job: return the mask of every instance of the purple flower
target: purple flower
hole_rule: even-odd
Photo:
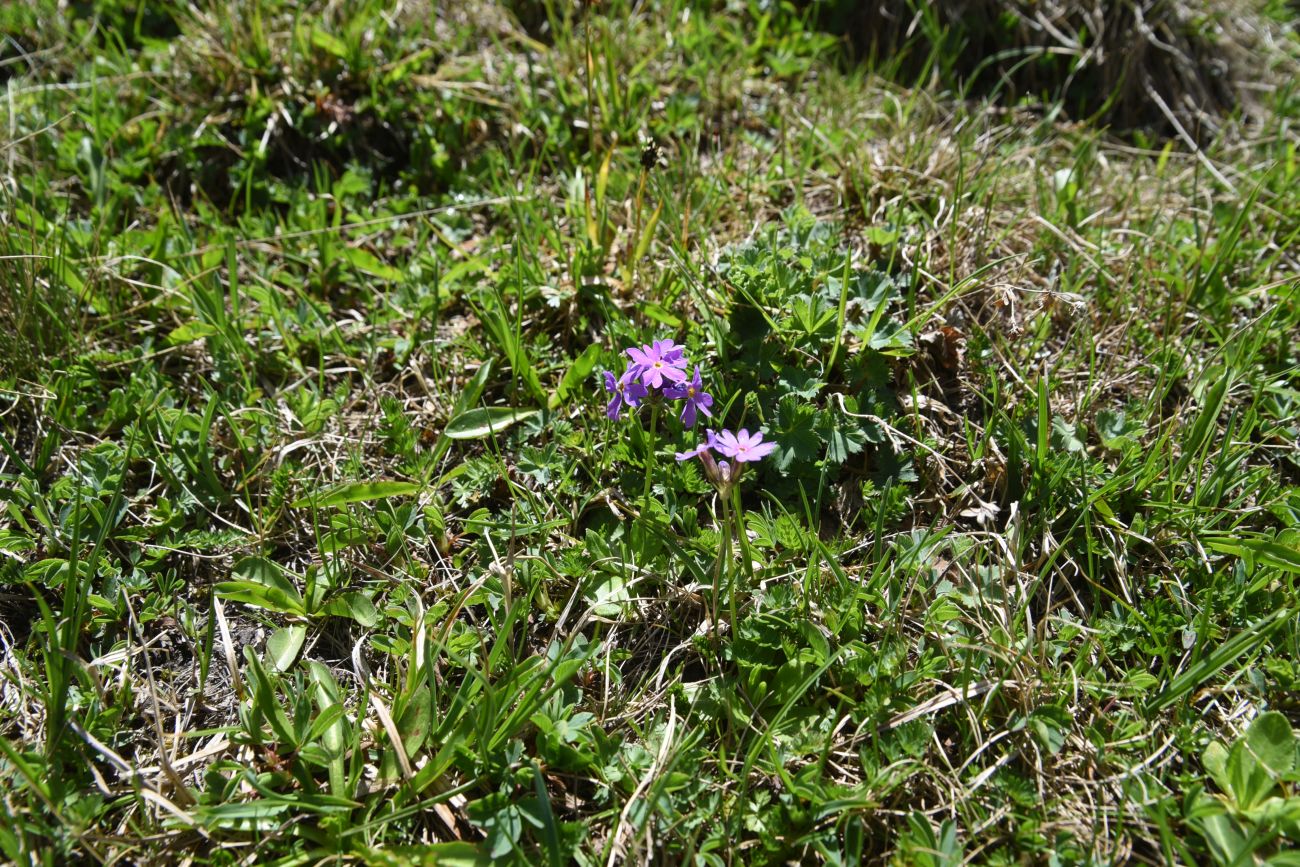
[[[714,403],[713,397],[705,391],[702,381],[700,368],[697,364],[693,379],[664,389],[664,395],[671,399],[685,401],[681,414],[681,420],[687,428],[693,427],[697,418],[697,411],[702,413],[707,417],[712,417],[709,407]]]
[[[671,340],[661,340],[641,347],[628,349],[627,354],[632,360],[628,373],[639,379],[645,387],[655,389],[663,388],[667,384],[676,384],[684,382],[687,377],[684,369],[687,363],[683,353],[683,348],[673,344]]]
[[[660,352],[662,358],[674,366],[684,369],[688,366],[684,353],[686,347],[674,343],[671,339],[652,341],[651,347]]]
[[[648,392],[645,386],[629,376],[631,368],[620,378],[616,379],[611,371],[603,371],[604,388],[613,395],[607,407],[606,414],[612,420],[619,420],[623,406],[636,407],[646,396]]]
[[[707,434],[706,442],[699,445],[693,449],[684,452],[676,453],[676,459],[681,462],[697,457],[701,460],[706,478],[724,493],[728,491],[735,480],[731,466],[727,461],[716,462],[709,449],[717,447],[714,432],[710,430]]]
[[[737,434],[724,430],[711,439],[710,445],[722,454],[740,463],[758,461],[772,452],[777,447],[775,442],[762,442],[763,436],[759,431],[751,435],[745,428]]]

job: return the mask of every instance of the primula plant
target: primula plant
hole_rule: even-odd
[[[681,400],[683,404],[680,418],[686,427],[694,426],[698,413],[709,416],[713,398],[704,389],[700,368],[696,366],[693,379],[686,374],[689,364],[684,348],[670,340],[657,340],[649,344],[626,350],[629,360],[622,375],[616,379],[611,371],[603,372],[604,388],[612,394],[605,413],[612,420],[620,420],[624,408],[638,408],[644,404],[650,406],[649,440],[643,500],[648,505],[652,481],[658,420],[665,400]]]
[[[603,373],[604,387],[612,395],[605,411],[610,420],[620,420],[624,408],[639,409],[644,403],[650,406],[650,442],[645,481],[645,500],[648,505],[655,456],[654,447],[658,417],[665,401],[681,401],[680,420],[685,428],[694,428],[700,414],[712,419],[713,396],[706,391],[701,367],[695,364],[693,376],[686,375],[689,364],[684,348],[670,340],[656,340],[650,344],[626,350],[629,360],[622,375],[616,378],[610,370]],[[706,440],[693,448],[675,454],[678,463],[698,457],[703,467],[705,476],[717,491],[722,514],[722,541],[714,569],[712,619],[716,630],[723,573],[731,558],[731,540],[733,533],[739,541],[746,573],[750,573],[752,560],[744,531],[739,486],[745,464],[759,461],[776,449],[777,443],[764,441],[762,432],[751,433],[743,427],[739,432],[706,430]],[[731,622],[736,620],[735,579],[728,584]],[[714,452],[726,459],[715,460]]]

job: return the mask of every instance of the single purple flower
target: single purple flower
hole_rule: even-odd
[[[680,349],[674,346],[671,341],[657,341],[653,344],[628,349],[627,354],[633,360],[628,372],[635,370],[634,376],[639,377],[643,385],[651,389],[661,389],[667,384],[675,384],[684,382],[687,376],[684,370],[685,362]]]
[[[725,430],[717,434],[711,445],[722,454],[740,463],[758,461],[772,452],[777,447],[775,442],[762,442],[763,436],[759,431],[751,435],[745,428],[737,434]]]
[[[673,366],[686,369],[688,364],[684,354],[686,347],[674,343],[671,339],[652,341],[651,347],[660,352],[662,358]]]
[[[683,383],[666,388],[663,393],[670,399],[685,401],[681,414],[681,420],[687,428],[693,427],[697,418],[697,411],[702,413],[707,417],[712,417],[709,407],[713,404],[714,400],[712,396],[704,391],[700,368],[697,364],[694,374],[694,378]]]
[[[624,406],[635,408],[645,398],[648,392],[646,388],[634,379],[628,377],[626,371],[622,378],[616,379],[611,371],[603,371],[604,388],[613,395],[607,407],[606,414],[612,420],[618,420]]]

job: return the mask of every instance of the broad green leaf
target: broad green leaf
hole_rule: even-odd
[[[418,494],[423,487],[418,483],[395,481],[346,483],[331,489],[324,494],[303,496],[291,504],[293,508],[301,508],[313,505],[320,508],[335,507],[348,504],[392,497]]]
[[[413,757],[423,746],[431,728],[431,708],[428,688],[420,685],[407,700],[405,706],[396,722],[397,728],[402,740],[402,745],[408,757]]]
[[[247,557],[237,563],[234,568],[235,580],[218,583],[214,589],[222,598],[254,605],[278,612],[300,615],[306,615],[305,604],[297,589],[276,564],[259,557]]]
[[[1275,775],[1288,774],[1296,764],[1296,739],[1290,723],[1284,715],[1276,711],[1269,711],[1259,716],[1248,728],[1245,736],[1247,745],[1256,758]]]
[[[340,38],[321,29],[313,28],[311,35],[311,43],[316,47],[321,49],[338,58],[345,59],[348,53],[346,43]]]
[[[455,440],[481,438],[508,428],[514,424],[538,414],[540,410],[527,410],[510,407],[482,407],[464,412],[451,420],[445,430],[445,436]]]
[[[360,858],[367,867],[441,867],[489,867],[495,862],[477,846],[471,843],[458,841],[426,845],[386,846],[381,849],[353,849],[350,854]]]
[[[1221,742],[1215,741],[1207,746],[1202,756],[1202,764],[1206,771],[1220,789],[1226,792],[1231,788],[1228,779],[1227,766],[1229,751]]]
[[[636,246],[633,261],[638,263],[648,251],[653,239],[662,210],[663,204],[661,200],[646,222]]]
[[[168,344],[179,345],[210,337],[219,333],[219,329],[213,325],[197,320],[183,324],[172,330],[167,337]]]
[[[613,618],[625,613],[630,603],[631,597],[626,587],[626,582],[623,577],[616,575],[607,575],[600,578],[591,591],[593,604],[592,613],[599,617]]]
[[[1256,553],[1260,563],[1285,571],[1295,573],[1300,573],[1300,549],[1286,543],[1280,539],[1276,541],[1266,539],[1252,540],[1246,544]]]
[[[651,301],[647,301],[642,304],[640,309],[643,314],[652,319],[671,328],[676,329],[682,326],[682,320],[658,303]]]
[[[377,257],[365,250],[357,248],[346,248],[343,254],[347,261],[357,269],[388,281],[398,282],[404,278],[403,272],[381,261]]]
[[[378,613],[372,601],[362,593],[355,591],[349,591],[334,597],[327,601],[323,609],[324,613],[335,616],[348,617],[354,620],[364,628],[373,628],[378,621]]]
[[[293,625],[279,628],[273,631],[267,640],[267,662],[274,669],[281,672],[287,671],[296,659],[303,645],[306,635],[306,626]]]

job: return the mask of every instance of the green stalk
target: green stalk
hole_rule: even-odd
[[[630,277],[629,283],[635,290],[637,261],[636,256],[636,250],[640,242],[642,205],[647,176],[647,171],[643,166],[640,171],[638,185],[634,205],[634,226],[627,250],[627,265]]]
[[[726,496],[720,498],[723,516],[722,521],[720,546],[714,571],[712,617],[715,640],[719,638],[718,611],[721,588],[721,580],[724,569],[724,564],[731,559],[731,512]],[[736,614],[734,596],[734,587],[729,581],[729,609],[732,628],[735,629]]]
[[[648,516],[652,484],[652,478],[656,451],[655,447],[657,422],[661,407],[659,401],[655,400],[652,406],[649,430],[648,456],[646,468],[643,496],[643,514]]]
[[[732,488],[733,508],[734,519],[733,523],[744,563],[745,574],[752,586],[753,581],[752,558],[748,544],[743,517],[743,508],[741,503],[739,485],[738,483]]]

